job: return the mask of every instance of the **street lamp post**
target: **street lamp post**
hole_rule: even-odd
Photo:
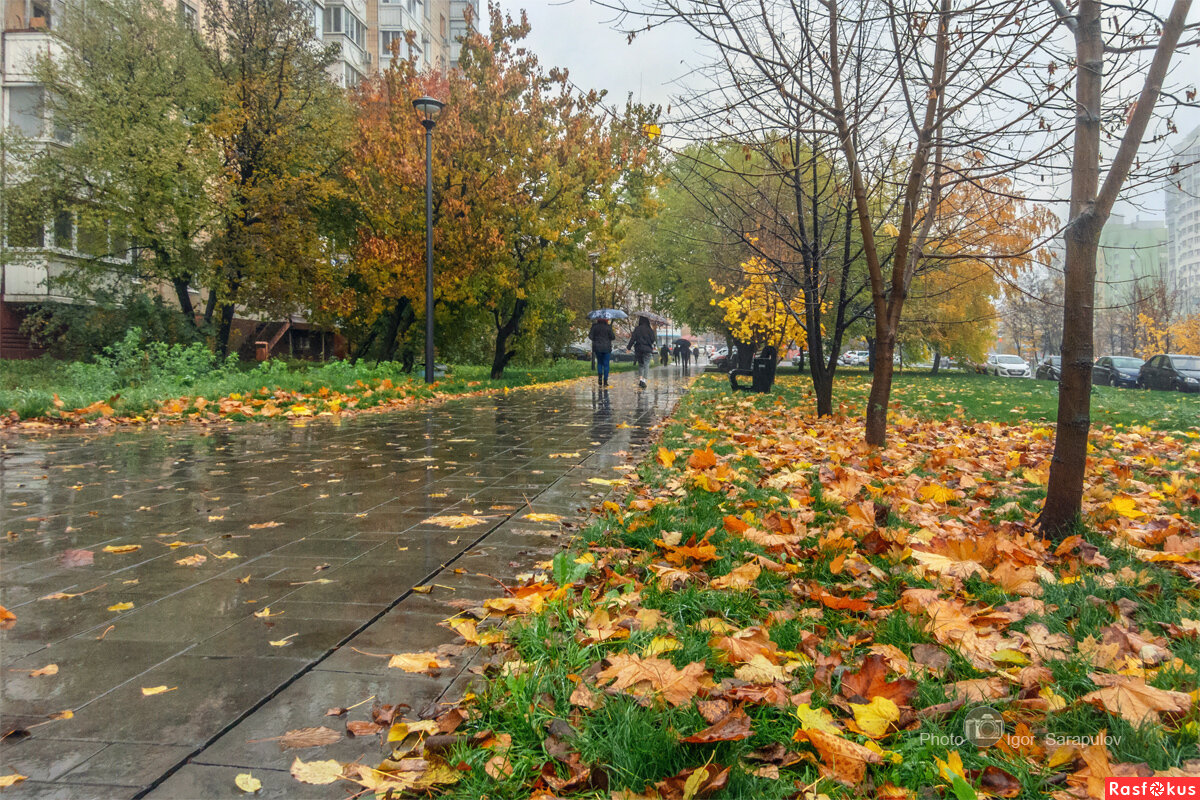
[[[432,223],[432,162],[431,158],[432,132],[438,115],[444,106],[443,102],[428,96],[423,96],[413,101],[413,106],[417,110],[421,123],[425,130],[426,212],[426,294],[425,382],[430,383],[434,382],[434,303]]]

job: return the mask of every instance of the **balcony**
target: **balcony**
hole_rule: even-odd
[[[46,30],[8,30],[3,33],[4,39],[4,80],[6,84],[34,82],[33,69],[38,58],[48,54],[53,56],[61,50],[61,45],[54,40]]]
[[[54,301],[61,302],[71,302],[74,298],[65,295],[60,288],[50,289],[52,282],[66,273],[68,266],[68,259],[52,251],[26,251],[18,250],[11,250],[10,263],[4,266],[4,288],[3,301],[13,303]]]

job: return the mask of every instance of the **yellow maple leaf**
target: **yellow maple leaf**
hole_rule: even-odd
[[[1119,516],[1131,519],[1137,519],[1146,515],[1141,511],[1137,507],[1136,501],[1128,495],[1120,494],[1113,497],[1114,498],[1105,506]]]
[[[942,503],[946,503],[956,498],[956,494],[953,490],[938,484],[929,484],[921,487],[919,491],[919,495],[923,501],[927,502]]]
[[[657,460],[663,467],[670,468],[673,464],[676,457],[675,453],[665,447],[659,447],[657,454]]]
[[[108,607],[106,610],[116,612],[125,611],[134,608],[134,602],[123,602],[117,603]]]
[[[801,730],[821,730],[839,736],[841,732],[835,725],[831,714],[826,708],[812,708],[808,703],[798,704],[794,713],[801,723]]]
[[[891,700],[882,696],[876,696],[868,704],[851,704],[857,726],[863,732],[873,738],[882,738],[892,726],[900,717],[899,707]]]

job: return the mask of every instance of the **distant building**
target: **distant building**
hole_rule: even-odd
[[[1168,288],[1175,296],[1179,312],[1186,315],[1200,312],[1200,127],[1196,127],[1176,150],[1172,162],[1172,169],[1178,171],[1168,177],[1166,185],[1166,222],[1168,234],[1168,255],[1167,280]]]
[[[330,79],[339,86],[353,88],[374,71],[386,67],[395,41],[401,58],[416,54],[420,67],[442,70],[458,66],[459,42],[479,17],[479,0],[311,0],[314,39],[339,45],[339,57],[329,68]],[[64,273],[81,254],[128,253],[128,244],[112,240],[110,231],[91,231],[77,225],[70,214],[61,214],[43,226],[5,226],[0,243],[0,358],[30,357],[41,353],[20,330],[23,320],[38,303],[49,301],[71,302],[51,289],[52,279]],[[31,68],[39,54],[52,51],[57,45],[51,33],[64,9],[64,0],[0,0],[3,16],[0,74],[0,129],[14,129],[23,137],[48,148],[67,133],[57,130],[47,114],[43,88],[33,79]],[[164,0],[168,7],[177,7],[181,24],[200,26],[201,0]],[[0,174],[5,181],[14,181],[18,165],[0,148]],[[407,49],[406,30],[414,32],[412,50]],[[114,260],[128,263],[127,254]]]
[[[1123,216],[1113,214],[1102,231],[1097,262],[1097,307],[1101,309],[1126,305],[1168,279],[1168,227],[1160,220],[1134,220],[1128,223]]]

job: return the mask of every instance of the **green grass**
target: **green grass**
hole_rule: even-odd
[[[926,372],[905,371],[895,373],[892,399],[893,407],[922,417],[935,418],[959,417],[1010,423],[1027,421],[1053,423],[1057,417],[1058,386],[1057,382],[988,376],[951,370],[932,375]],[[1194,427],[1200,419],[1200,394],[1093,386],[1091,392],[1091,419],[1094,424],[1121,426],[1145,425],[1157,429],[1167,430]],[[870,385],[870,374],[863,369],[839,368],[835,384],[834,401],[840,413],[852,416],[862,415]],[[794,370],[785,368],[778,383],[790,390],[811,393],[811,384],[807,376],[797,376]]]
[[[989,677],[1003,669],[984,671],[933,634],[922,615],[911,615],[896,605],[905,589],[939,587],[936,576],[923,576],[908,556],[856,551],[874,577],[857,577],[830,564],[835,552],[821,548],[822,535],[847,523],[846,504],[820,484],[822,462],[853,464],[876,475],[876,486],[894,487],[905,478],[889,471],[888,455],[873,469],[858,437],[869,377],[861,371],[839,378],[835,398],[844,420],[816,422],[811,387],[805,376],[781,375],[772,394],[731,396],[722,375],[699,379],[663,430],[661,445],[677,455],[672,467],[649,457],[638,466],[639,496],[661,499],[653,509],[611,508],[581,533],[581,541],[630,549],[604,567],[645,585],[621,588],[622,603],[593,575],[585,588],[512,625],[510,640],[527,673],[490,680],[470,727],[512,734],[513,777],[497,782],[480,769],[491,753],[465,748],[455,754],[474,768],[449,792],[457,797],[528,797],[541,765],[553,760],[542,748],[549,719],[568,721],[581,760],[606,774],[608,791],[583,792],[578,796],[609,797],[609,791],[649,792],[655,782],[708,762],[734,768],[722,797],[785,797],[806,786],[833,799],[866,796],[867,786],[851,788],[823,779],[810,759],[786,766],[775,781],[755,775],[748,754],[773,745],[812,755],[810,745],[792,740],[798,726],[793,708],[745,705],[754,725],[751,739],[700,746],[679,741],[705,725],[692,707],[611,695],[593,712],[570,706],[567,674],[592,678],[603,658],[617,652],[643,653],[653,637],[670,636],[678,648],[660,655],[679,668],[699,661],[717,683],[735,672],[712,645],[713,634],[700,626],[718,620],[736,629],[766,624],[770,612],[793,611],[769,626],[769,636],[782,650],[814,652],[842,662],[823,684],[816,663],[804,663],[791,673],[789,692],[809,691],[812,708],[829,707],[840,721],[848,715],[832,701],[844,671],[854,671],[873,645],[887,645],[915,657],[914,645],[940,646],[949,662],[941,676],[917,670],[916,710],[947,701],[949,682]],[[1109,562],[1109,568],[1085,568],[1077,579],[1042,583],[1044,612],[1013,621],[1004,635],[1020,635],[1035,623],[1078,644],[1104,638],[1109,625],[1127,625],[1154,638],[1166,624],[1200,617],[1200,589],[1166,564],[1145,562],[1113,543],[1107,534],[1080,525],[1079,531]],[[1008,380],[950,372],[938,375],[897,374],[892,439],[898,441],[927,421],[947,420],[946,432],[971,456],[971,423],[1023,423],[1041,447],[1051,437],[1056,385],[1028,380]],[[1091,676],[1102,669],[1080,652],[1068,651],[1064,659],[1044,661],[1051,677],[1045,684],[1066,706],[1053,713],[1023,711],[1002,701],[991,703],[1005,712],[1010,734],[1018,720],[1057,740],[1087,739],[1107,729],[1111,760],[1167,769],[1196,757],[1197,710],[1170,725],[1133,725],[1081,700],[1099,687]],[[869,768],[876,788],[888,781],[919,796],[940,785],[940,796],[954,796],[933,761],[958,751],[967,770],[1001,768],[1020,781],[1023,797],[1041,797],[1060,790],[1069,768],[961,744],[966,713],[981,703],[969,703],[952,713],[927,718],[880,741],[897,759]],[[1141,463],[1120,453],[1120,428],[1145,425],[1186,435],[1138,432],[1137,441],[1185,441],[1200,420],[1200,397],[1098,388],[1093,395],[1094,421],[1115,427],[1096,437],[1097,456],[1112,455],[1131,464],[1132,478],[1108,478],[1160,484],[1167,473],[1195,482],[1195,448],[1179,463]],[[717,590],[705,584],[765,550],[725,531],[723,516],[753,513],[759,521],[773,508],[788,514],[797,495],[811,515],[801,554],[769,556],[792,568],[782,576],[763,571],[750,591]],[[662,550],[652,543],[669,532],[710,539],[718,558],[703,565],[705,577],[662,587],[648,566],[663,564]],[[997,497],[973,503],[985,520],[1030,522],[1045,493],[1017,472],[976,478],[999,486]],[[629,638],[580,646],[576,638],[594,607],[625,608],[624,602],[662,614],[663,627],[633,631]],[[811,467],[794,458],[784,466],[805,476],[789,490],[772,489],[764,479],[782,467],[771,463],[772,438],[812,436],[810,429],[828,437],[813,445]],[[1153,673],[1150,685],[1179,692],[1196,692],[1200,641],[1170,638],[1166,643],[1177,665]],[[708,446],[719,454],[738,453],[728,464],[741,472],[714,493],[690,483],[682,466],[694,449]],[[948,594],[984,611],[1020,599],[989,575],[968,577]],[[821,607],[801,587],[815,585],[849,598],[875,591],[872,614]],[[914,522],[901,502],[891,507],[885,525],[918,536],[929,521]],[[908,474],[923,481],[946,481],[948,468],[921,457],[912,460]],[[939,512],[941,520],[958,517],[972,504],[963,499]],[[1179,516],[1200,523],[1200,510],[1179,507]],[[935,442],[913,434],[916,448],[937,448]]]
[[[562,360],[533,367],[510,367],[500,380],[491,380],[489,366],[453,366],[432,392],[418,372],[405,373],[400,363],[292,362],[274,360],[258,364],[216,365],[206,369],[150,369],[134,376],[103,363],[78,363],[46,359],[0,362],[0,414],[8,415],[15,411],[22,420],[56,415],[55,394],[68,412],[102,401],[110,402],[117,416],[150,415],[169,400],[182,397],[216,400],[233,394],[267,396],[283,391],[301,402],[324,389],[359,397],[358,408],[368,408],[398,396],[430,397],[433,393],[460,394],[474,391],[560,381],[593,374],[588,361]],[[617,373],[635,368],[631,363],[619,363],[612,366]],[[378,390],[381,382],[389,380],[394,388]]]

